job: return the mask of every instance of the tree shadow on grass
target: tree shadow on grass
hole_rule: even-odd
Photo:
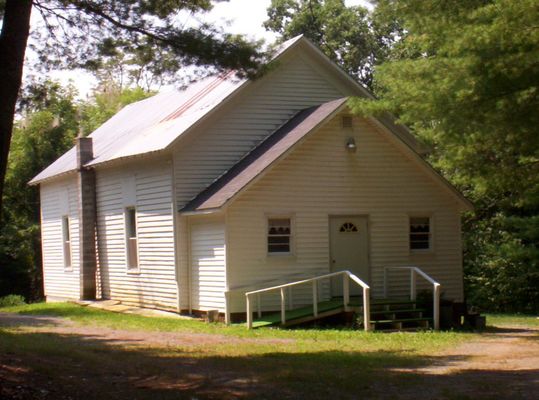
[[[164,350],[156,348],[125,348],[125,339],[120,346],[117,341],[93,336],[67,334],[14,332],[0,330],[0,399],[59,399],[226,399],[245,398],[268,399],[382,399],[386,398],[419,399],[445,398],[452,399],[502,398],[506,395],[517,393],[510,398],[530,398],[526,394],[536,393],[539,370],[520,372],[496,371],[468,371],[458,374],[438,375],[421,372],[415,368],[450,361],[448,357],[422,357],[405,352],[359,352],[355,351],[291,352],[275,351],[245,356],[215,356],[201,348],[178,347]]]

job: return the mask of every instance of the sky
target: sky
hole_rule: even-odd
[[[278,37],[275,33],[266,31],[262,25],[267,18],[266,11],[272,0],[230,0],[227,2],[217,3],[211,11],[203,16],[203,21],[222,26],[226,32],[246,35],[252,39],[265,39],[267,43],[272,43]],[[78,89],[82,98],[86,97],[96,83],[95,78],[91,75],[82,71],[55,71],[50,74],[53,79],[58,79],[61,83],[66,84],[71,80]],[[369,4],[364,0],[344,0],[347,6],[357,5],[360,4],[369,7]],[[185,24],[196,22],[187,20],[193,17],[186,17]]]

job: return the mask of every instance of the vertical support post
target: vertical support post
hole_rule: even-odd
[[[350,294],[349,287],[349,278],[347,274],[348,273],[343,273],[343,298],[344,310],[345,312],[349,311]]]
[[[370,288],[368,287],[363,287],[363,302],[364,324],[364,330],[366,331],[370,331],[371,329],[370,316]]]
[[[257,293],[257,314],[258,318],[261,318],[262,314],[261,309],[261,297],[260,293]]]
[[[281,323],[284,325],[286,321],[286,316],[285,303],[286,299],[285,296],[285,289],[283,288],[280,289],[281,303]]]
[[[416,275],[415,270],[414,268],[410,268],[410,300],[415,301],[416,299]]]
[[[317,280],[314,280],[312,283],[312,287],[313,305],[313,313],[316,318],[318,315],[318,287]]]
[[[253,322],[251,306],[251,301],[249,295],[246,294],[246,305],[247,323],[247,327],[248,329],[252,329]]]
[[[384,267],[383,278],[383,293],[384,299],[387,299],[388,297],[388,271],[387,267]]]
[[[229,300],[230,294],[229,292],[225,292],[225,323],[226,325],[230,325],[231,324],[230,309],[230,302]]]
[[[433,308],[434,330],[439,330],[440,328],[440,284],[435,283],[437,284],[434,284],[433,297],[433,303],[434,301]]]

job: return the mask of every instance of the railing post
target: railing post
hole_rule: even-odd
[[[440,327],[440,284],[435,283],[437,284],[434,284],[433,299],[433,309],[434,329],[439,331]]]
[[[344,310],[345,312],[349,311],[350,294],[349,287],[349,278],[347,274],[343,272],[343,298]]]
[[[261,309],[261,297],[260,293],[257,293],[257,314],[258,318],[261,318],[262,314]]]
[[[280,290],[281,302],[281,323],[284,325],[286,321],[286,317],[285,302],[285,292],[284,288],[281,288]]]
[[[313,304],[313,313],[316,318],[318,315],[318,285],[316,279],[315,281],[314,279],[312,288]]]
[[[249,295],[246,295],[246,305],[247,321],[247,325],[248,329],[252,329],[252,323],[253,325],[251,307],[250,299]]]
[[[369,331],[371,330],[370,317],[370,288],[366,287],[363,287],[363,302],[364,324],[364,329],[365,331]]]
[[[416,301],[416,275],[415,270],[414,268],[410,268],[410,300]]]
[[[384,267],[383,278],[383,291],[384,299],[387,299],[388,297],[388,271],[387,267]]]

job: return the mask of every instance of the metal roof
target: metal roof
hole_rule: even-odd
[[[184,207],[180,212],[201,212],[220,208],[241,191],[276,161],[286,154],[292,147],[303,139],[308,134],[313,131],[336,113],[345,105],[347,98],[343,98],[305,109],[298,113],[249,153],[228,171]]]
[[[172,90],[129,105],[124,108],[89,135],[93,140],[94,159],[85,166],[93,166],[114,161],[164,150],[171,145],[198,122],[234,94],[249,81],[237,78],[234,72],[215,77],[209,77],[191,85],[183,90]],[[281,44],[275,51],[273,56],[274,60],[300,43],[304,43],[309,48],[320,56],[321,60],[351,84],[351,91],[361,96],[372,98],[371,94],[331,61],[315,46],[301,35],[300,35]],[[37,184],[44,181],[76,170],[76,154],[74,146],[31,180],[29,184]],[[378,120],[410,146],[422,154],[421,145],[406,128],[395,124],[392,118],[383,117]]]
[[[209,77],[195,83],[182,90],[172,90],[129,105],[125,107],[88,136],[93,138],[94,159],[85,166],[93,166],[120,159],[149,153],[164,150],[198,121],[226,99],[243,85],[248,79],[238,79],[234,71],[224,75]],[[37,184],[45,180],[76,170],[76,154],[74,146],[31,180],[29,184]],[[300,40],[301,35],[281,44],[274,54],[274,59],[278,57]]]

